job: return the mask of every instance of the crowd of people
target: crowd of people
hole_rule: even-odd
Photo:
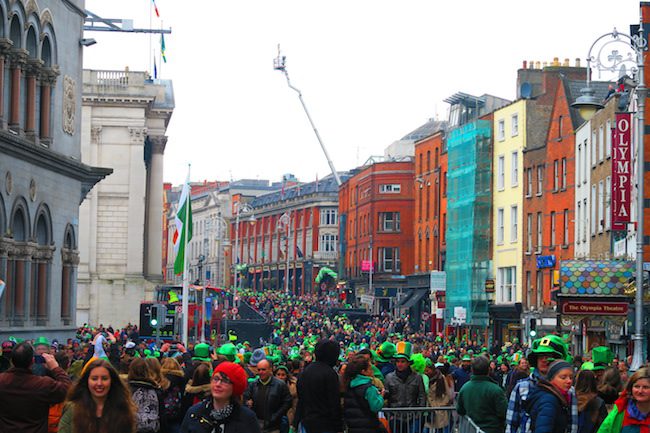
[[[515,342],[489,347],[468,339],[412,331],[407,320],[384,315],[371,321],[351,321],[345,314],[327,315],[328,309],[342,307],[339,299],[324,297],[289,297],[276,293],[242,292],[242,299],[259,309],[275,324],[273,335],[260,342],[232,341],[223,344],[166,342],[159,347],[140,337],[137,327],[79,327],[76,337],[60,343],[40,337],[32,341],[4,340],[0,360],[0,432],[136,432],[149,433],[204,432],[325,433],[346,431],[350,433],[450,433],[464,416],[486,433],[516,433],[535,432],[580,433],[650,432],[650,370],[642,367],[632,374],[628,371],[629,359],[617,359],[608,347],[595,347],[586,357],[573,357],[563,336],[550,334],[533,341],[530,347]]]

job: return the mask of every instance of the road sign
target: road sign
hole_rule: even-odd
[[[233,307],[232,310],[231,309],[233,315],[237,315],[238,313],[238,309],[237,307]]]
[[[182,306],[178,305],[180,306],[176,306],[175,309],[176,314],[182,314]]]
[[[426,312],[422,312],[421,317],[423,321],[425,321],[429,319],[430,318],[430,314],[429,313],[425,311]]]

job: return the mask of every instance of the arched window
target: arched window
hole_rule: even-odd
[[[69,223],[65,231],[62,252],[62,265],[61,298],[61,318],[64,325],[68,325],[72,323],[72,305],[74,305],[74,297],[73,282],[75,277],[74,273],[79,262],[79,260],[74,229]]]
[[[22,197],[18,197],[14,204],[10,217],[9,232],[11,238],[8,242],[12,245],[7,256],[6,285],[4,298],[5,316],[9,321],[9,326],[23,326],[26,314],[26,301],[29,265],[31,261],[31,251],[29,251],[30,228],[29,224],[30,218],[26,201]]]
[[[48,146],[51,142],[51,123],[52,101],[52,89],[58,77],[58,72],[55,67],[56,63],[53,36],[53,32],[50,25],[46,25],[44,31],[45,35],[42,42],[40,59],[42,63],[42,67],[40,75],[40,85],[39,116],[39,141]]]
[[[26,100],[24,105],[25,133],[28,138],[34,140],[36,132],[36,117],[37,111],[36,106],[37,100],[36,83],[37,79],[40,75],[42,67],[42,62],[38,57],[38,45],[37,30],[31,25],[27,31],[26,40],[27,57],[25,69],[25,83],[26,87],[25,92],[25,96]]]
[[[37,325],[46,325],[48,318],[48,308],[51,288],[50,277],[53,253],[51,219],[49,209],[46,204],[41,204],[36,213],[36,222],[34,230],[34,239],[37,245],[32,254],[31,269],[30,314],[35,320]]]
[[[21,103],[22,71],[26,61],[25,54],[22,43],[22,26],[20,20],[19,15],[15,14],[11,20],[9,36],[13,44],[10,54],[10,87],[9,110],[9,128],[16,132],[21,132],[21,115],[20,111]]]

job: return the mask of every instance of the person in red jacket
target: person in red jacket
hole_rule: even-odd
[[[44,352],[45,365],[52,377],[48,376],[35,376],[30,369],[34,361],[34,348],[28,343],[24,342],[16,345],[11,354],[12,367],[6,373],[0,373],[0,424],[2,431],[28,433],[47,433],[48,427],[48,414],[49,406],[63,401],[71,384],[71,380],[52,355]]]

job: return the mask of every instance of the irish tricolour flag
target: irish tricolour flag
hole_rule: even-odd
[[[177,275],[182,274],[184,270],[184,256],[187,243],[192,239],[192,223],[191,202],[189,182],[189,177],[183,186],[175,219],[176,231],[173,236],[174,248],[176,255],[174,266],[174,273]]]

